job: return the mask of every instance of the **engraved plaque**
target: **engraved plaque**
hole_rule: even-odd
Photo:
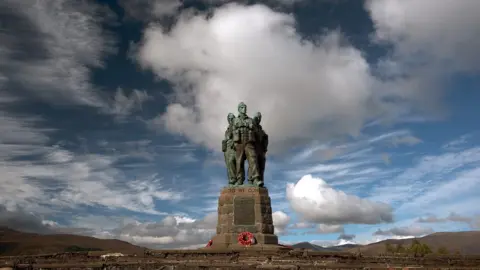
[[[235,197],[234,202],[234,225],[255,225],[255,213],[254,208],[255,202],[254,198],[250,197]]]

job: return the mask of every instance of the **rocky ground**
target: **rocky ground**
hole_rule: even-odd
[[[0,257],[0,270],[13,269],[413,269],[417,268],[428,269],[480,269],[480,256],[459,256],[455,257],[441,256],[430,256],[426,258],[365,256],[339,252],[335,253],[296,250],[288,251],[268,252],[264,251],[260,252],[247,250],[234,252],[230,251],[182,250],[165,250],[161,251],[148,251],[142,255],[109,254],[98,252],[62,253],[45,255]]]

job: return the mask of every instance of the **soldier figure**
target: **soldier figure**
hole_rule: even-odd
[[[257,136],[256,141],[256,150],[258,162],[258,168],[260,177],[259,181],[258,186],[263,186],[264,182],[264,176],[266,160],[266,154],[268,150],[268,136],[263,129],[260,123],[261,123],[262,116],[260,112],[257,112],[253,119],[256,130],[255,132]]]
[[[250,184],[254,184],[258,185],[263,183],[260,182],[260,176],[258,168],[258,162],[256,152],[256,141],[255,126],[252,119],[247,116],[247,107],[242,101],[238,106],[238,111],[239,115],[233,120],[233,140],[235,145],[236,155],[236,167],[237,185],[243,185],[245,178],[245,170],[244,168],[245,160],[248,160],[248,167],[249,165],[248,174],[249,172],[248,179]]]
[[[233,139],[233,124],[235,117],[233,113],[229,113],[227,117],[228,125],[227,129],[225,132],[225,137],[222,143],[222,152],[224,152],[225,161],[227,169],[227,173],[229,182],[229,185],[235,185],[236,181],[236,167],[235,154],[236,156],[235,149]]]

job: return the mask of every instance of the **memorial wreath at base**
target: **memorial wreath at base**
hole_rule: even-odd
[[[208,247],[212,246],[213,242],[213,240],[209,240],[206,246],[207,247]]]
[[[239,244],[243,245],[244,246],[250,246],[256,243],[255,238],[253,234],[249,232],[243,232],[239,234],[237,239],[238,239]]]

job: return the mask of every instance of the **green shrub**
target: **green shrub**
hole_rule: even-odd
[[[97,251],[102,251],[102,249],[98,248],[89,248],[77,246],[73,245],[75,246],[70,246],[66,248],[65,247],[65,252],[80,252]]]

